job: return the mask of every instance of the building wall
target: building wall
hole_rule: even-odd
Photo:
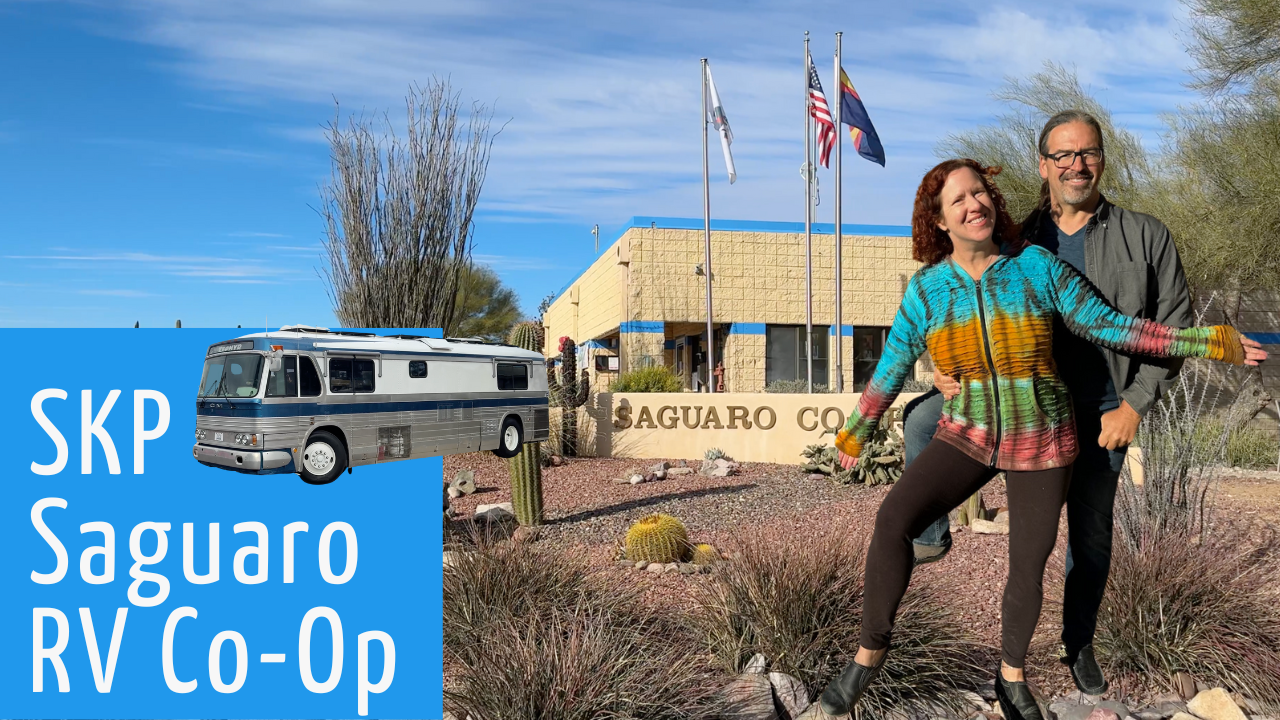
[[[544,354],[550,355],[556,352],[559,337],[569,336],[579,344],[617,329],[622,318],[623,290],[626,284],[627,266],[621,262],[619,242],[608,248],[567,288],[554,300],[544,316],[547,342]]]

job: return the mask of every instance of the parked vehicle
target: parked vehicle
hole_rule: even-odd
[[[515,347],[466,339],[443,340],[411,335],[379,335],[291,325],[275,332],[250,334],[209,347],[198,394],[194,457],[204,465],[257,474],[297,473],[309,484],[327,484],[351,467],[373,463],[490,450],[502,458],[515,456],[523,443],[547,440],[549,429],[545,360],[539,353]]]

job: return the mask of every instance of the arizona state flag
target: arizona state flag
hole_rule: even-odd
[[[850,134],[858,154],[885,167],[885,152],[867,112],[857,92],[842,67],[840,73],[841,99],[841,122],[851,126]]]

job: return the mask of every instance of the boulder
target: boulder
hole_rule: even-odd
[[[642,561],[637,561],[633,563],[634,568],[638,570],[643,570],[650,564],[646,561],[640,560]]]
[[[1170,720],[1201,720],[1197,716],[1187,713],[1183,712],[1179,712],[1174,714]]]
[[[766,672],[767,665],[767,661],[764,655],[760,653],[756,653],[748,662],[744,668],[744,673],[751,674],[761,674]]]
[[[698,566],[688,563],[679,563],[679,570],[680,574],[685,575],[697,574],[698,570]]]
[[[554,467],[560,466],[564,464],[564,460],[561,456],[553,454],[549,456],[549,464]]]
[[[634,474],[629,477],[628,482],[633,485],[641,484],[645,480],[644,476],[638,474]]]
[[[1093,709],[1092,705],[1084,704],[1068,701],[1059,700],[1051,703],[1048,708],[1051,714],[1059,720],[1086,720],[1090,715]],[[996,707],[999,707],[998,702]]]
[[[1009,522],[1009,513],[1007,508],[1000,508],[994,516],[993,521],[994,523],[1008,526]]]
[[[988,711],[990,707],[987,701],[978,693],[966,690],[960,692],[960,696],[971,706],[976,709],[984,712]]]
[[[448,487],[446,492],[449,498],[454,499],[460,498],[463,494],[462,490],[456,487]]]
[[[723,705],[720,717],[730,720],[780,720],[774,708],[773,693],[769,678],[763,674],[747,673],[737,677],[721,690]]]
[[[626,477],[620,478],[614,478],[612,482],[615,484],[626,485],[630,485],[630,479]]]
[[[615,565],[621,568],[630,569],[634,569],[637,564],[629,560],[622,559],[615,561]]]
[[[664,461],[658,463],[652,467],[651,472],[663,472],[667,470],[671,467],[669,463]]]
[[[664,469],[653,471],[652,475],[655,480],[663,480],[666,478],[668,470]]]
[[[451,488],[455,488],[462,494],[469,495],[475,492],[476,488],[474,478],[474,472],[471,470],[460,470],[457,474],[454,481],[450,485]]]
[[[663,564],[654,562],[649,564],[645,567],[645,571],[653,573],[662,573],[666,567]]]
[[[1184,702],[1192,699],[1197,693],[1195,680],[1190,674],[1182,671],[1177,671],[1172,678],[1172,683],[1175,690]]]
[[[513,542],[522,544],[534,542],[540,536],[540,529],[536,527],[525,526],[521,526],[516,528],[512,536]]]
[[[709,471],[708,475],[711,477],[726,477],[732,475],[732,469],[728,467],[716,467]]]
[[[970,522],[969,526],[972,531],[979,534],[1001,534],[1005,535],[1009,534],[1009,525],[981,519],[975,519]]]
[[[810,473],[807,477],[808,480],[813,481],[818,481],[825,480],[828,476],[821,473]]]
[[[694,469],[684,466],[671,468],[666,471],[668,475],[673,476],[694,474]]]
[[[1121,720],[1121,716],[1112,710],[1108,708],[1098,705],[1093,708],[1085,720]]]
[[[1246,716],[1240,709],[1225,689],[1219,687],[1200,692],[1186,704],[1189,711],[1204,720],[1247,720]]]
[[[662,567],[664,572],[679,572],[679,563],[675,562],[667,563]]]
[[[730,468],[735,464],[729,460],[725,458],[719,458],[713,461],[715,467],[724,468]]]
[[[793,720],[799,717],[809,706],[808,693],[802,682],[790,675],[779,672],[769,672],[768,677],[773,691],[775,702],[775,709],[781,709],[782,720]]]
[[[477,506],[474,516],[475,521],[479,522],[494,523],[512,523],[516,522],[512,504],[508,502],[495,504],[481,505]]]

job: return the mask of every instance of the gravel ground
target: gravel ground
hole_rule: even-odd
[[[812,480],[795,465],[743,464],[737,475],[724,478],[703,477],[695,473],[637,485],[615,484],[614,479],[645,472],[659,461],[606,458],[568,458],[563,466],[543,468],[544,510],[547,520],[537,542],[562,548],[566,552],[585,556],[594,564],[611,565],[629,524],[654,511],[671,514],[683,520],[695,542],[710,542],[723,550],[732,550],[736,532],[824,535],[831,532],[853,532],[868,542],[876,511],[888,487],[840,486],[828,480]],[[943,561],[918,568],[918,577],[930,576],[954,589],[955,604],[982,642],[999,647],[1001,598],[1007,569],[1007,535],[980,535],[963,528],[953,531],[953,549]],[[1045,581],[1045,612],[1028,660],[1031,680],[1045,696],[1059,697],[1074,689],[1065,667],[1056,661],[1062,569],[1065,556],[1065,517]],[[1221,506],[1229,515],[1247,520],[1280,518],[1280,472],[1224,471]],[[460,469],[474,470],[477,493],[452,501],[457,517],[467,517],[478,505],[511,501],[506,462],[486,452],[444,458],[445,479],[452,480]],[[643,589],[650,602],[675,606],[689,603],[688,583],[708,582],[707,576],[641,573],[615,567],[611,569]],[[1145,686],[1142,679],[1116,678],[1108,697],[1133,696],[1140,701],[1165,689]],[[1006,499],[1002,480],[997,479],[983,490],[986,507],[1004,507]],[[701,461],[687,461],[695,469]],[[668,459],[673,468],[682,462]]]

